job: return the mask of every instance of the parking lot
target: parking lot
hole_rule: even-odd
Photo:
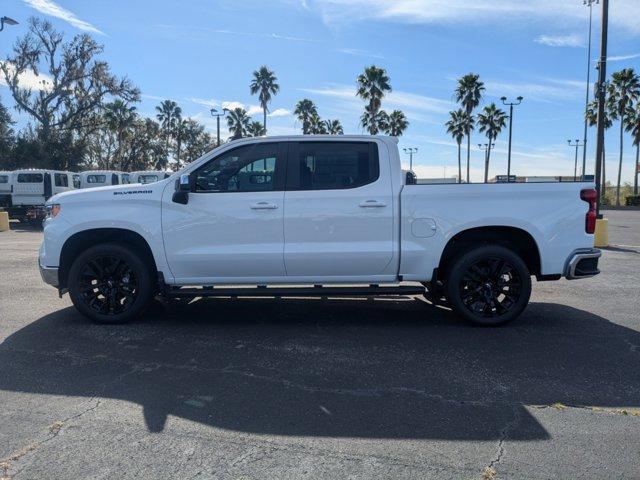
[[[640,478],[640,211],[608,211],[611,246],[601,260],[602,275],[591,280],[535,283],[532,303],[518,321],[501,329],[473,328],[417,297],[388,300],[212,299],[170,304],[156,303],[146,317],[129,326],[91,325],[39,278],[35,259],[42,233],[12,223],[13,230],[0,235],[0,477],[20,479],[47,478],[193,478],[240,479],[361,478],[480,479]]]

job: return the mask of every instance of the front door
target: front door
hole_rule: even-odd
[[[329,141],[302,141],[290,144],[285,201],[284,229],[285,233],[285,265],[288,276],[313,278],[317,280],[332,281],[366,279],[372,280],[385,277],[395,278],[396,270],[394,259],[394,200],[388,163],[380,163],[377,142]]]
[[[283,144],[273,142],[245,145],[225,152],[201,166],[191,174],[193,186],[186,205],[172,202],[173,188],[166,188],[163,198],[162,224],[167,260],[177,283],[181,284],[246,283],[285,276],[283,255],[284,165]]]

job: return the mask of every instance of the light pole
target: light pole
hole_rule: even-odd
[[[0,30],[1,32],[4,28],[5,23],[6,24],[9,25],[17,25],[18,23],[17,21],[9,17],[4,16],[0,18]]]
[[[222,109],[222,113],[219,113],[217,109],[215,108],[211,108],[210,112],[212,116],[216,118],[217,126],[217,146],[219,147],[221,143],[220,134],[220,117],[224,117],[229,110],[230,109],[224,108]]]
[[[418,152],[418,148],[410,147],[403,149],[406,155],[407,153],[410,157],[410,166],[409,170],[412,171],[412,166],[413,154],[417,153]]]
[[[479,149],[484,151],[485,168],[485,172],[484,183],[488,183],[488,155],[490,150],[494,147],[495,147],[495,143],[486,143],[484,144],[478,144]]]
[[[592,28],[593,6],[595,4],[599,4],[599,0],[583,0],[583,4],[589,8],[589,24],[588,45],[587,68],[586,91],[585,109],[584,130],[583,142],[584,144],[583,149],[582,172],[582,180],[584,181],[586,165],[586,149],[588,133],[588,126],[587,113],[590,95],[590,84],[591,62],[592,38]]]
[[[578,155],[579,147],[583,146],[584,148],[585,144],[580,142],[578,138],[575,140],[575,144],[573,144],[571,139],[567,140],[569,146],[571,147],[575,147],[575,151],[574,172],[574,181],[578,180],[577,179],[577,171]],[[583,170],[581,177],[583,180],[584,178],[584,172]]]
[[[598,81],[596,90],[598,102],[597,131],[596,157],[595,164],[595,184],[597,192],[596,209],[597,218],[602,218],[600,215],[601,188],[601,178],[605,133],[605,122],[606,80],[607,47],[608,39],[608,22],[609,0],[602,0],[601,31],[601,40],[600,59],[598,63]]]
[[[522,96],[517,97],[516,102],[507,102],[507,97],[502,96],[501,99],[502,103],[510,108],[509,121],[509,130],[508,153],[507,182],[510,182],[511,163],[512,141],[512,136],[513,116],[514,106],[517,106],[521,104],[523,100]]]

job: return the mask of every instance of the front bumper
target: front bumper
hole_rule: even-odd
[[[38,261],[39,270],[43,281],[51,286],[58,287],[59,283],[58,272],[58,267],[45,267],[41,265],[40,261]]]
[[[565,277],[570,280],[592,277],[599,274],[598,261],[602,254],[601,250],[594,248],[590,249],[584,249],[573,252],[567,261],[567,264],[565,270]]]

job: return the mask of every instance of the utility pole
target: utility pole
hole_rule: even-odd
[[[210,112],[212,116],[216,118],[217,126],[217,145],[215,146],[219,147],[221,143],[220,132],[220,117],[222,117],[226,115],[229,110],[227,108],[223,108],[221,113],[219,113],[217,109],[213,108],[211,108]]]
[[[410,157],[410,166],[409,170],[412,171],[412,164],[413,154],[418,152],[418,148],[410,147],[403,149],[406,155],[407,153]]]
[[[592,35],[592,28],[593,6],[595,4],[599,4],[599,0],[583,0],[583,4],[589,7],[589,23],[588,44],[587,67],[586,92],[585,111],[583,144],[584,142],[582,166],[582,176],[581,180],[584,181],[586,170],[586,148],[588,136],[588,128],[587,113],[590,95],[590,79],[591,69]]]
[[[512,134],[513,118],[514,106],[517,106],[521,104],[523,100],[523,96],[518,96],[515,102],[507,102],[507,97],[501,97],[501,100],[505,106],[510,106],[509,123],[509,129],[508,152],[508,159],[507,178],[507,182],[510,182],[511,172],[511,164],[512,142]]]
[[[597,218],[602,218],[600,215],[601,191],[601,178],[603,154],[605,135],[605,122],[606,80],[606,72],[607,52],[609,0],[602,0],[601,46],[600,51],[600,58],[598,64],[598,77],[597,92],[598,106],[597,129],[596,157],[595,170],[595,184],[597,192],[596,209]]]
[[[571,147],[575,147],[575,151],[574,172],[574,181],[577,181],[577,173],[578,157],[579,147],[583,146],[584,148],[585,144],[580,142],[579,139],[575,139],[575,145],[571,140],[567,140],[569,146]],[[581,179],[584,179],[584,169],[582,172]]]

